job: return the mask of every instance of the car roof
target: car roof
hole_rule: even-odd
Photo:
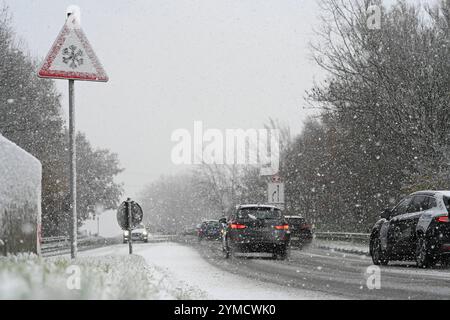
[[[290,219],[303,218],[303,216],[299,215],[287,215],[283,217]]]
[[[239,205],[238,204],[237,209],[256,208],[267,208],[278,209],[279,211],[279,208],[273,205],[269,205],[255,204],[249,204],[245,205]]]
[[[423,190],[425,191],[420,191],[412,193],[411,195],[426,195],[430,196],[441,195],[445,196],[450,197],[450,191],[446,190]]]
[[[213,222],[219,222],[219,220],[203,220],[202,223]]]

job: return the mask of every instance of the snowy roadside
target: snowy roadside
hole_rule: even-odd
[[[210,264],[193,248],[175,243],[166,242],[149,244],[135,244],[133,255],[129,255],[127,245],[117,245],[80,252],[79,257],[73,261],[67,256],[43,258],[30,254],[23,254],[15,256],[0,257],[0,299],[109,299],[113,300],[130,299],[168,300],[185,299],[212,299],[216,300],[231,299],[248,299],[261,300],[284,299],[339,299],[340,297],[323,293],[287,287],[283,285],[261,281],[225,271]],[[80,286],[79,290],[75,288],[78,274]]]
[[[84,256],[72,261],[67,257],[41,258],[31,254],[21,254],[16,256],[0,257],[0,299],[127,299],[190,299],[190,291],[185,288],[174,286],[166,275],[156,268],[147,264],[143,258],[137,255],[118,255]]]
[[[364,255],[369,256],[369,248],[367,244],[355,243],[354,242],[336,241],[323,240],[315,239],[313,245],[318,248],[323,249],[339,252],[341,252],[360,255]]]

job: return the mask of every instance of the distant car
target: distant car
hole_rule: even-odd
[[[237,254],[235,253],[270,253],[275,258],[285,259],[289,256],[290,236],[289,226],[280,209],[274,206],[266,205],[242,205],[237,207],[236,211],[232,213],[227,222],[227,225],[223,233],[222,248],[226,259]]]
[[[148,241],[148,232],[146,228],[143,224],[141,224],[132,230],[132,241],[142,241],[147,243]],[[128,242],[129,238],[129,232],[128,230],[124,230],[123,235],[123,241],[124,243]]]
[[[313,233],[311,224],[306,223],[305,218],[300,215],[293,215],[291,216],[284,216],[289,225],[291,234],[290,238],[290,242],[292,246],[301,247],[312,242],[313,237]]]
[[[387,209],[382,213],[381,218],[373,227],[370,238],[370,254],[375,265],[386,265],[392,260],[415,260],[419,268],[431,267],[439,261],[444,265],[448,264],[450,256],[450,225],[449,221],[450,203],[450,191],[420,191],[412,194],[403,199],[392,209]]]
[[[198,237],[199,241],[204,240],[202,239],[211,240],[220,240],[222,235],[222,224],[217,220],[206,220],[208,221],[203,221],[199,228],[198,229]]]

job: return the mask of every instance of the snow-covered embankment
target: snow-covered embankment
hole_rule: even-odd
[[[0,135],[0,255],[7,253],[30,252],[39,253],[39,239],[41,216],[41,163],[31,155],[7,139]]]

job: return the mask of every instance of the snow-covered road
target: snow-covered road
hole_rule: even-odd
[[[370,258],[363,255],[348,254],[319,248],[312,246],[301,251],[293,250],[289,261],[278,261],[255,259],[237,259],[233,261],[223,261],[220,257],[220,244],[209,242],[205,242],[200,245],[195,245],[204,258],[218,267],[228,270],[239,270],[240,274],[255,278],[264,281],[274,282],[282,285],[301,288],[316,292],[321,292],[351,299],[450,299],[450,270],[440,267],[428,270],[417,268],[413,262],[392,262],[387,266],[380,266],[380,288],[371,288],[367,285],[369,276],[373,274],[374,267]]]
[[[165,288],[174,296],[173,292],[180,291],[180,297],[198,299],[248,299],[255,300],[278,299],[450,299],[450,273],[448,269],[439,268],[432,270],[416,269],[412,263],[393,263],[389,266],[381,268],[381,289],[371,289],[367,287],[367,268],[372,266],[370,258],[366,256],[340,253],[313,247],[300,251],[293,250],[290,261],[277,261],[261,259],[238,259],[226,260],[221,257],[219,242],[204,242],[200,244],[194,241],[188,241],[186,245],[175,243],[134,244],[135,254],[143,256],[147,264],[158,271]],[[81,255],[127,255],[127,245],[117,245],[110,247],[92,250],[81,253]]]
[[[161,274],[161,278],[166,282],[163,286],[170,291],[177,289],[184,293],[185,297],[196,299],[230,299],[274,300],[281,299],[285,300],[318,299],[338,299],[338,296],[296,288],[290,288],[283,285],[262,281],[226,271],[211,264],[203,258],[194,248],[174,243],[139,244],[134,244],[134,253],[145,258],[148,264],[156,268]],[[126,255],[128,247],[124,245],[115,246],[91,250],[80,253],[81,256]]]

